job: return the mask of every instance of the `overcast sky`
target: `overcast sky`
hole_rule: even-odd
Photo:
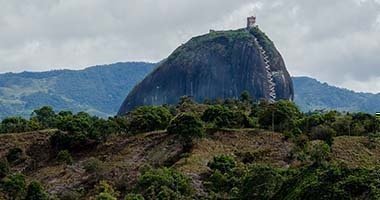
[[[358,91],[380,92],[380,0],[210,0],[0,0],[0,72],[38,71],[63,68],[80,69],[93,65],[111,63],[121,61],[145,61],[156,62],[166,57],[179,45],[194,36],[206,33],[211,29],[233,29],[245,27],[247,15],[257,15],[259,27],[272,39],[283,56],[291,74],[295,76],[306,75],[338,86],[345,87]]]

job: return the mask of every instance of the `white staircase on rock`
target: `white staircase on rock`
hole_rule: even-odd
[[[275,102],[276,98],[276,93],[275,86],[276,86],[273,79],[273,75],[271,69],[269,58],[265,51],[255,36],[255,40],[259,48],[259,50],[261,54],[263,57],[265,64],[265,68],[267,76],[267,79],[269,87],[269,101],[271,102]]]

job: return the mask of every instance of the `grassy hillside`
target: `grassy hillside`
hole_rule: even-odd
[[[82,195],[81,199],[88,199],[96,192],[94,187],[100,179],[114,183],[116,188],[130,187],[135,184],[143,167],[149,165],[157,167],[164,166],[174,168],[190,177],[197,190],[204,190],[204,185],[199,185],[203,176],[211,171],[207,164],[217,155],[229,155],[238,160],[243,160],[245,153],[250,152],[256,155],[255,164],[268,164],[272,166],[286,169],[298,167],[300,162],[288,158],[295,146],[290,140],[286,140],[282,134],[268,132],[260,130],[242,130],[238,131],[218,131],[205,138],[197,141],[191,151],[184,155],[183,148],[175,137],[169,135],[165,132],[154,132],[142,134],[132,137],[115,136],[105,143],[86,151],[73,154],[74,164],[69,165],[51,160],[52,155],[47,151],[39,151],[34,145],[49,146],[49,132],[37,132],[33,133],[0,135],[0,146],[19,147],[23,150],[25,161],[12,167],[12,171],[19,171],[27,174],[27,180],[39,180],[50,194],[61,194]],[[344,163],[353,169],[377,167],[380,156],[380,141],[376,142],[373,148],[366,147],[367,137],[357,137],[353,139],[347,136],[335,138],[335,142],[332,148],[332,163]],[[86,171],[86,164],[95,159],[103,166],[94,172]],[[88,193],[81,194],[80,188],[87,188]],[[7,150],[3,147],[0,151],[0,155],[6,154]],[[37,160],[37,166],[31,167]]]
[[[373,115],[362,113],[341,113],[334,111],[327,112],[301,113],[293,102],[281,101],[272,104],[267,102],[253,103],[249,96],[243,94],[239,100],[230,100],[210,102],[206,104],[197,104],[189,98],[181,98],[180,103],[174,106],[147,106],[138,108],[123,116],[105,119],[94,117],[85,113],[55,112],[47,106],[36,111],[36,115],[27,120],[18,118],[2,120],[0,127],[0,199],[21,199],[35,195],[63,199],[111,199],[144,199],[148,200],[163,199],[311,199],[376,199],[380,197],[379,176],[380,142],[379,127],[380,121]],[[36,130],[24,133],[25,130]]]

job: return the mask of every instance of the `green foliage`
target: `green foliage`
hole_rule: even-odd
[[[320,166],[326,164],[327,159],[331,156],[330,155],[331,150],[329,145],[323,142],[324,143],[318,143],[311,145],[311,149],[308,152],[312,161],[315,165]]]
[[[109,182],[105,181],[100,181],[96,188],[96,189],[99,194],[97,197],[97,199],[102,200],[113,199],[117,199],[117,198],[119,195],[119,193],[113,189],[113,187]]]
[[[230,172],[235,168],[236,164],[235,159],[231,157],[226,155],[221,155],[219,156],[215,156],[212,161],[207,165],[213,170],[218,170],[222,173],[225,173]]]
[[[144,197],[140,194],[129,194],[123,199],[126,200],[144,200]]]
[[[29,185],[27,189],[27,192],[25,200],[47,200],[49,199],[47,194],[44,190],[44,189],[40,183],[35,181],[32,181]]]
[[[247,103],[251,103],[252,102],[252,98],[248,91],[243,91],[240,96],[240,101]]]
[[[282,188],[273,199],[283,199],[287,200],[296,199],[324,200],[325,199],[341,199],[345,200],[364,199],[379,199],[380,195],[379,185],[380,181],[378,174],[380,173],[379,169],[348,169],[330,165],[323,168],[309,168],[303,169],[298,172],[291,178],[287,180]]]
[[[94,173],[98,174],[102,171],[103,167],[103,162],[96,158],[92,157],[88,159],[84,164],[84,169],[85,169],[87,173]]]
[[[284,177],[282,176],[280,171],[274,168],[268,166],[262,165],[252,165],[242,179],[242,186],[240,195],[241,199],[271,199],[281,188],[284,181]]]
[[[23,153],[22,149],[21,149],[17,147],[13,148],[11,148],[8,152],[6,156],[8,162],[9,161],[10,163],[14,163],[22,158]]]
[[[19,133],[31,131],[33,129],[30,129],[28,122],[29,121],[20,117],[10,117],[3,120],[0,125],[0,133]]]
[[[169,123],[172,118],[170,111],[166,108],[162,106],[144,106],[138,108],[134,110],[130,113],[128,114],[127,118],[129,122],[129,131],[133,133],[139,133],[152,131],[157,130],[162,130],[166,129],[169,124]]]
[[[93,117],[86,113],[80,112],[74,115],[70,112],[60,112],[56,117],[58,131],[50,138],[52,146],[59,150],[66,149],[71,149],[82,146],[87,143],[98,143],[106,140],[107,137],[112,134],[117,132],[118,128],[117,125],[113,119],[105,120],[97,117]]]
[[[194,138],[200,138],[204,136],[204,127],[202,121],[195,114],[191,113],[181,113],[172,120],[169,125],[167,129],[168,133],[170,134],[174,134],[179,135],[182,140],[185,144],[190,144]]]
[[[333,138],[336,134],[335,130],[327,126],[323,125],[319,125],[315,127],[313,127],[311,132],[311,136],[310,138],[314,140],[322,140],[326,142],[329,146],[332,146],[333,142]]]
[[[112,196],[111,194],[104,192],[100,193],[100,194],[96,196],[96,200],[117,200],[117,198]]]
[[[9,176],[8,176],[3,179],[1,183],[1,187],[2,191],[6,194],[9,199],[13,199],[16,200],[21,199],[24,197],[26,189],[26,183],[24,175],[20,174],[13,174]]]
[[[148,170],[141,175],[138,180],[137,189],[144,197],[146,199],[150,199],[171,200],[187,198],[193,195],[193,190],[190,183],[190,179],[176,171],[172,169],[164,168],[158,169],[152,169]]]
[[[267,129],[271,129],[274,123],[274,130],[279,132],[290,131],[294,131],[294,129],[299,128],[295,125],[301,116],[301,114],[299,110],[295,104],[291,102],[282,100],[273,104],[269,104],[265,102],[262,102],[259,104],[258,119],[260,126]]]
[[[235,111],[232,110],[224,106],[218,105],[214,105],[216,106],[211,106],[206,110],[202,116],[202,120],[208,123],[213,123],[216,127],[221,128],[246,128],[253,127],[253,124],[249,118],[244,112],[239,110]]]
[[[42,128],[46,129],[47,128],[51,128],[56,127],[56,115],[52,107],[48,106],[45,106],[41,108],[33,111],[32,115],[32,119],[34,119],[37,121],[38,121]]]
[[[69,165],[70,165],[74,162],[73,161],[72,157],[69,151],[67,150],[61,150],[63,151],[59,151],[59,153],[57,155],[57,161],[61,163],[65,163]]]
[[[9,174],[10,170],[9,164],[7,160],[8,159],[1,159],[0,162],[0,180]]]
[[[216,198],[228,199],[229,198],[236,198],[239,192],[238,188],[240,185],[240,178],[242,174],[236,167],[236,163],[234,159],[229,156],[222,155],[214,157],[212,161],[207,164],[211,168],[212,172],[206,180],[205,185]]]
[[[76,200],[80,199],[84,196],[84,192],[83,188],[78,188],[80,189],[65,191],[61,194],[60,193],[59,199],[62,200]]]

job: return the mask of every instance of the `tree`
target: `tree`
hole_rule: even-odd
[[[319,166],[321,166],[325,164],[327,159],[331,156],[330,155],[331,150],[329,145],[328,145],[324,142],[320,143],[317,143],[312,145],[310,151],[309,149],[309,154],[312,161],[314,165]]]
[[[10,118],[5,118],[1,123],[0,128],[0,132],[3,133],[19,133],[24,132],[31,131],[31,130],[28,125],[28,121],[27,120],[20,117],[8,117]]]
[[[182,199],[185,197],[189,198],[193,195],[193,190],[190,183],[190,179],[182,174],[172,169],[164,168],[158,169],[150,169],[145,172],[139,177],[137,185],[137,190],[147,199],[156,199],[169,200]]]
[[[179,135],[180,138],[184,144],[187,144],[191,145],[194,138],[200,138],[204,136],[204,127],[202,121],[195,114],[191,113],[182,113],[177,116],[171,121],[167,130],[169,134],[174,134]]]
[[[209,163],[208,166],[209,167],[213,170],[218,170],[222,173],[224,173],[231,172],[234,167],[235,169],[236,164],[235,160],[231,157],[226,155],[222,155],[218,156],[215,156],[212,161],[212,162]]]
[[[240,100],[241,102],[250,103],[252,102],[252,98],[249,92],[247,91],[243,91],[240,96]]]
[[[144,106],[140,107],[128,114],[127,118],[129,122],[129,131],[133,133],[150,132],[148,131],[162,130],[166,129],[172,117],[171,113],[170,112],[167,108],[160,106]]]
[[[55,128],[56,126],[56,115],[52,107],[48,106],[45,106],[41,108],[36,110],[32,113],[32,119],[35,118],[41,124],[42,128]]]
[[[351,135],[352,117],[349,115],[344,115],[336,117],[335,121],[331,124],[332,128],[336,131],[337,136],[346,135]]]
[[[261,165],[253,165],[249,170],[247,174],[246,173],[242,179],[241,199],[271,199],[281,187],[284,181],[284,179],[278,170],[269,166]]]
[[[35,181],[32,181],[29,185],[27,189],[27,192],[25,200],[48,200],[48,196],[44,189],[40,183]]]
[[[298,108],[294,103],[289,101],[282,100],[272,104],[265,102],[261,102],[259,106],[258,119],[260,126],[267,129],[271,129],[274,124],[274,130],[282,132],[285,131],[292,131],[297,128],[296,123],[301,116],[301,114]]]
[[[246,114],[239,110],[234,110],[234,111],[224,106],[218,105],[214,105],[216,106],[209,106],[209,108],[204,112],[202,116],[202,120],[209,123],[213,123],[216,127],[221,128],[244,128],[253,127],[253,124],[249,118]]]
[[[322,140],[326,142],[329,146],[332,146],[333,142],[333,138],[336,134],[335,130],[327,126],[323,125],[319,125],[319,126],[313,128],[311,132],[311,139],[314,140]]]
[[[14,200],[18,199],[22,199],[23,196],[24,198],[26,188],[26,184],[25,177],[21,174],[13,174],[3,179],[1,186],[3,191],[4,191],[9,199],[14,199]]]

